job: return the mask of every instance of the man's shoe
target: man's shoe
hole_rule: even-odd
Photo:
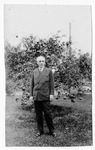
[[[56,133],[54,132],[50,134],[54,137],[56,137]]]
[[[42,136],[41,135],[45,132],[40,132],[42,133],[38,132],[36,135],[36,137]]]

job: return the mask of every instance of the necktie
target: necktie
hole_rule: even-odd
[[[39,71],[42,72],[43,70],[43,68],[39,68]]]

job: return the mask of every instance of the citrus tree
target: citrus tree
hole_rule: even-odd
[[[69,47],[69,43],[67,42],[59,42],[61,41],[61,37],[56,34],[57,35],[54,35],[48,39],[38,39],[37,41],[36,37],[30,36],[27,38],[23,38],[21,42],[17,47],[13,47],[9,44],[7,43],[5,46],[6,70],[8,70],[8,76],[14,80],[17,81],[21,81],[22,85],[22,87],[26,87],[27,90],[29,90],[29,84],[33,69],[34,69],[37,67],[36,58],[38,56],[41,54],[45,56],[46,58],[46,66],[49,67],[55,67],[56,69],[55,74],[54,72],[55,85],[59,86],[60,83],[62,83],[67,89],[70,94],[70,92],[72,87],[79,88],[83,79],[84,78],[88,77],[91,81],[91,58],[89,58],[87,54],[85,55],[80,55],[80,57],[78,59],[72,49],[69,50],[71,51],[68,51]]]

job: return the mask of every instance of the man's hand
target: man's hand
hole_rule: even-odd
[[[51,102],[54,98],[54,96],[52,95],[50,95],[50,100]]]
[[[33,95],[32,97],[31,95],[29,100],[32,102],[33,102]]]

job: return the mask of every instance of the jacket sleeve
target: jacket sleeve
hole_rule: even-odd
[[[34,74],[33,72],[32,77],[30,83],[30,96],[33,96],[33,92],[34,84]]]
[[[49,83],[50,95],[54,95],[54,77],[52,71],[53,70],[50,70],[49,79]]]

